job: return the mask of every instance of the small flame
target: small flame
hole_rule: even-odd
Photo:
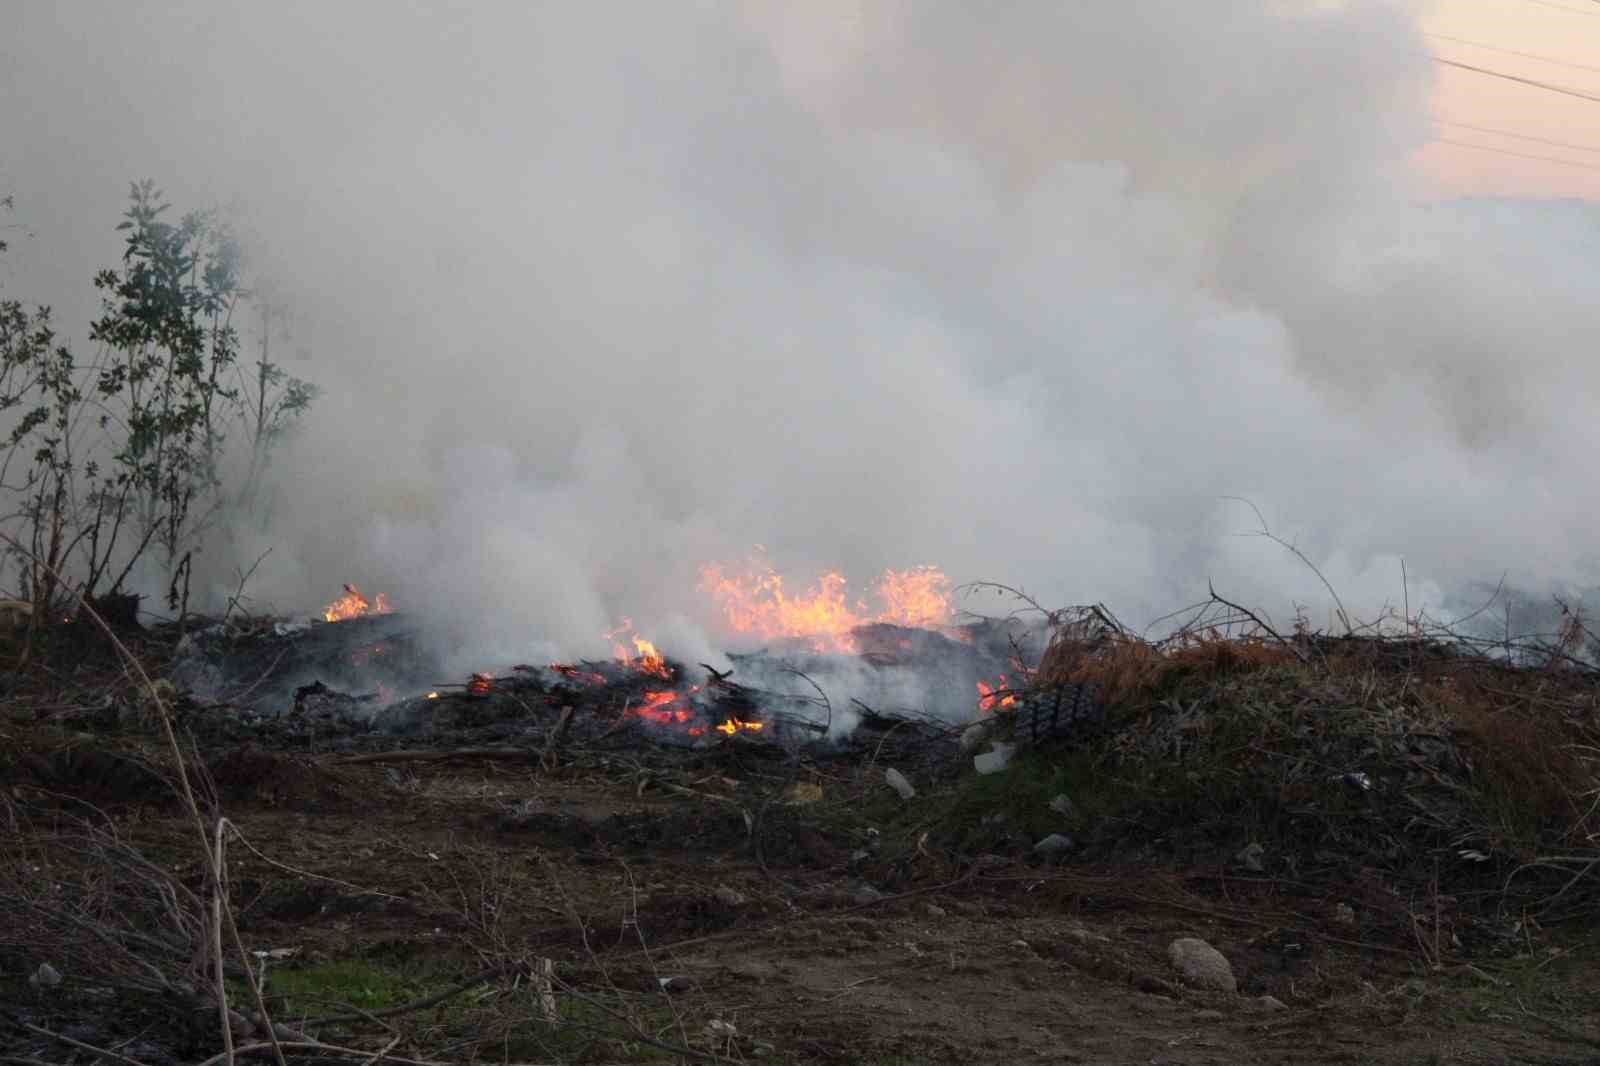
[[[439,698],[439,693],[436,691],[431,691],[426,694],[426,699],[431,700],[435,700]]]
[[[759,732],[764,728],[764,724],[759,722],[747,721],[732,718],[715,727],[717,730],[727,735],[732,736],[742,731]]]
[[[340,621],[372,614],[389,614],[392,610],[384,595],[380,593],[370,603],[353,584],[343,584],[344,594],[324,609],[323,614],[324,620],[330,622]]]
[[[467,694],[480,697],[489,695],[492,689],[494,679],[491,674],[481,672],[472,674],[467,686]]]
[[[978,707],[980,711],[986,713],[999,709],[1014,707],[1017,702],[1016,694],[1007,690],[1007,675],[1001,675],[993,686],[981,681],[975,682],[979,696]]]
[[[612,642],[613,655],[618,662],[641,673],[667,680],[672,678],[671,670],[651,642],[634,635],[632,621],[625,618],[619,626],[605,633],[604,637]],[[633,646],[632,653],[616,638],[626,633]]]
[[[666,679],[672,676],[664,660],[651,642],[635,636],[632,640],[638,654],[632,663],[633,667],[641,672]]]

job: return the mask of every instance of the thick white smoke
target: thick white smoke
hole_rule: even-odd
[[[925,0],[597,5],[194,2],[89,6],[27,0],[5,49],[0,181],[35,236],[12,256],[7,291],[87,315],[90,272],[118,254],[113,225],[127,180],[154,176],[178,204],[229,202],[262,238],[257,253],[296,301],[300,373],[325,389],[282,463],[275,524],[210,554],[215,585],[270,544],[251,591],[283,608],[311,608],[351,579],[409,606],[427,604],[493,657],[603,651],[599,634],[622,618],[689,644],[708,615],[694,588],[697,564],[764,546],[783,569],[841,568],[863,580],[884,567],[937,563],[953,576],[1018,582],[1051,604],[1103,599],[1136,622],[1202,597],[1208,578],[1232,598],[1325,621],[1329,600],[1314,574],[1254,530],[1246,497],[1318,564],[1358,614],[1401,601],[1404,557],[1413,609],[1508,568],[1523,586],[1591,582],[1595,363],[1583,354],[1600,321],[1593,215],[1585,205],[1435,202],[1408,177],[1407,155],[1426,138],[1431,75],[1408,4],[1173,0],[999,6]]]

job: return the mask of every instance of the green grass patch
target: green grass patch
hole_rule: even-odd
[[[268,969],[266,991],[271,1009],[289,1016],[312,1016],[341,1013],[346,1007],[371,1012],[397,1006],[423,997],[450,983],[450,978],[409,967],[403,969],[361,959],[341,959],[322,963],[276,966]],[[233,981],[229,996],[247,1003],[251,993],[242,981]]]

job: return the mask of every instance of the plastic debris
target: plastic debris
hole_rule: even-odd
[[[1003,771],[1008,767],[1016,748],[1014,744],[1002,742],[995,742],[991,752],[981,754],[974,757],[974,766],[979,774],[987,775]]]

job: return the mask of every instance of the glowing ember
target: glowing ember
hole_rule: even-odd
[[[677,704],[680,695],[674,691],[666,690],[645,692],[643,705],[633,710],[633,714],[658,724],[669,725],[687,723],[692,717],[692,712],[686,707]]]
[[[439,698],[439,692],[433,691],[426,694],[426,699],[431,700],[435,700]]]
[[[1015,694],[1006,690],[1007,680],[1006,675],[1001,675],[996,684],[992,686],[980,680],[976,684],[979,696],[978,705],[979,710],[986,713],[998,709],[1003,709],[1015,706],[1017,699]]]
[[[467,685],[467,693],[472,696],[483,697],[490,694],[493,684],[493,675],[486,673],[473,673]]]
[[[381,592],[370,603],[353,584],[343,584],[344,594],[324,609],[323,614],[325,621],[334,622],[374,614],[386,614],[393,610]]]
[[[742,731],[749,731],[754,732],[761,731],[764,727],[763,723],[733,719],[729,719],[716,727],[717,730],[730,736],[734,735]]]
[[[851,630],[868,621],[920,627],[940,624],[949,618],[948,579],[938,568],[926,566],[904,571],[887,570],[873,586],[880,607],[875,613],[863,600],[850,600],[846,577],[836,572],[825,573],[805,590],[794,593],[785,588],[784,578],[757,556],[741,571],[713,563],[701,567],[701,588],[715,600],[731,630],[765,639],[809,638],[818,650],[854,651]]]

